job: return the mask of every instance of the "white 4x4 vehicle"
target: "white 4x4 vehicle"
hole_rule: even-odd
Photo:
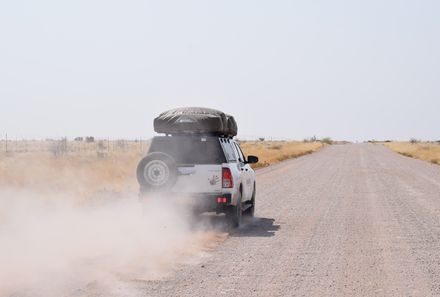
[[[243,216],[253,216],[255,209],[256,183],[255,173],[249,164],[258,162],[258,158],[254,156],[245,157],[242,152],[238,143],[230,137],[224,137],[200,134],[184,134],[178,135],[157,136],[153,138],[149,151],[146,157],[142,159],[137,168],[137,177],[140,185],[141,196],[145,196],[150,193],[160,191],[166,195],[191,197],[192,202],[200,212],[208,212],[225,213],[227,218],[234,227],[238,227],[241,223]]]

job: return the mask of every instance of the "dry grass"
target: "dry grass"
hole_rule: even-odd
[[[0,189],[18,190],[23,189],[30,190],[34,193],[56,199],[57,195],[64,197],[68,196],[78,202],[88,201],[102,197],[119,197],[128,193],[136,193],[138,188],[135,176],[136,167],[143,154],[127,151],[99,158],[96,154],[67,154],[60,157],[55,157],[50,153],[17,153],[0,155]]]
[[[265,167],[279,162],[287,159],[294,158],[304,155],[312,153],[322,148],[325,144],[318,142],[311,142],[287,141],[248,141],[241,143],[241,147],[245,155],[255,155],[259,157],[259,163],[253,165],[254,168]]]
[[[408,157],[416,158],[430,162],[434,164],[440,164],[440,144],[420,142],[416,143],[404,142],[391,142],[383,144],[396,152],[397,152]]]
[[[5,141],[0,141],[0,189],[23,190],[30,190],[38,195],[55,196],[62,193],[62,197],[71,196],[76,202],[87,201],[101,197],[114,197],[137,192],[138,186],[135,177],[136,166],[148,149],[149,141],[105,140],[98,140],[93,142],[53,140],[17,140],[8,142],[7,153]]]
[[[110,143],[110,151],[105,148],[97,149],[95,144],[86,144],[68,143],[68,149],[61,154],[57,154],[45,148],[46,143],[35,142],[26,144],[25,149],[14,152],[0,153],[0,189],[31,189],[35,194],[50,196],[56,196],[59,192],[64,197],[69,196],[79,202],[88,201],[102,197],[119,197],[128,193],[137,193],[138,185],[135,176],[136,167],[139,161],[145,154],[149,145],[144,143],[141,149],[139,143],[129,143],[121,149],[116,149],[118,143]],[[242,147],[245,155],[257,155],[261,161],[253,166],[256,168],[267,166],[288,159],[311,153],[324,146],[321,142],[304,143],[304,142],[265,141],[263,142],[243,142]]]

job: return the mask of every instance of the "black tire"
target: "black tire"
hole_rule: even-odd
[[[149,154],[140,161],[137,167],[137,178],[142,190],[145,191],[162,191],[168,189],[173,186],[176,182],[177,178],[177,167],[174,159],[170,156],[164,153],[154,152]]]
[[[242,223],[242,217],[243,213],[242,208],[242,197],[241,192],[239,192],[239,196],[237,200],[237,205],[235,206],[229,206],[226,213],[226,218],[231,227],[236,228],[240,227]]]
[[[252,205],[248,208],[246,210],[243,214],[244,214],[244,216],[252,218],[254,217],[255,209],[255,203],[256,191],[256,187],[254,184],[253,194],[250,202],[247,202]]]

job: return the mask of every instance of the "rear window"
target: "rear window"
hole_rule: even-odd
[[[233,149],[232,144],[229,140],[223,140],[221,144],[222,144],[224,152],[225,152],[226,158],[227,158],[229,162],[236,162],[237,160],[236,155]]]
[[[188,136],[161,136],[153,138],[149,152],[163,152],[173,157],[177,164],[216,164],[227,163],[218,138],[214,137]]]

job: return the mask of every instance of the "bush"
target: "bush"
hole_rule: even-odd
[[[279,150],[283,147],[280,145],[273,145],[268,148],[270,149],[275,150]]]
[[[421,141],[415,138],[411,138],[410,141],[410,143],[415,144],[420,142]]]
[[[326,143],[324,144],[329,144],[329,145],[333,144],[333,140],[329,137],[326,137],[322,139],[321,142]]]

